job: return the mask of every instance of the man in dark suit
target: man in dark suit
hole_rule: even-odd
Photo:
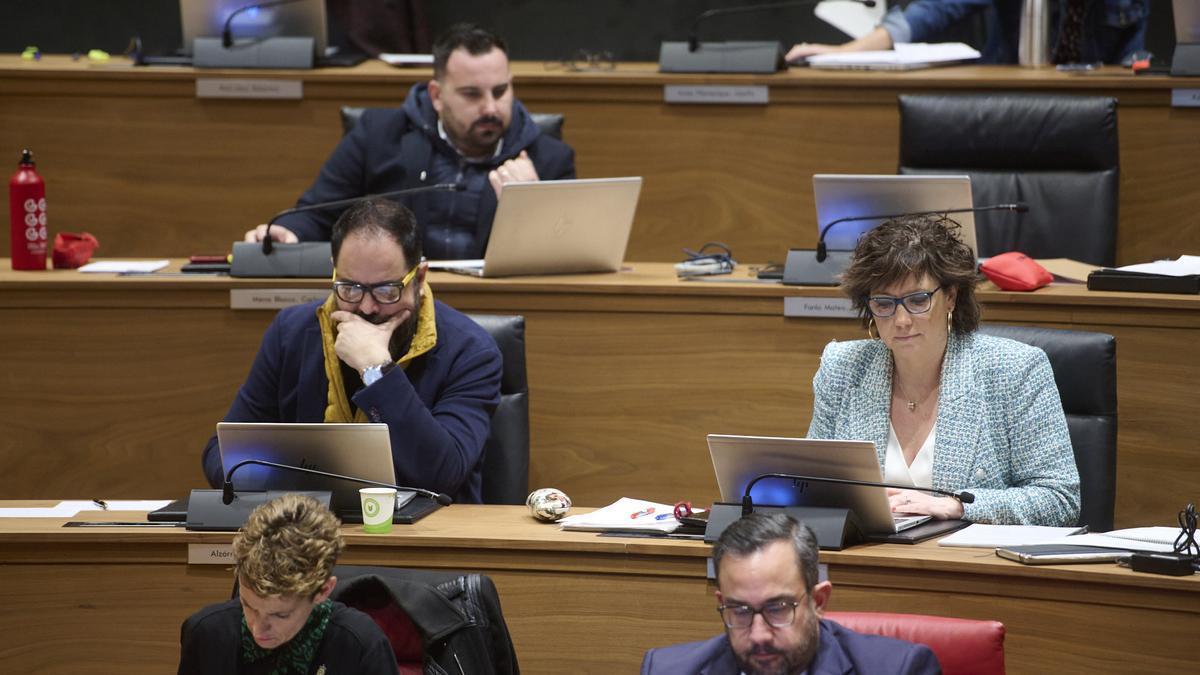
[[[785,514],[756,513],[735,522],[723,532],[712,552],[718,585],[717,602],[727,633],[704,641],[648,650],[643,662],[641,674],[752,675],[937,674],[941,672],[935,655],[925,646],[883,637],[858,634],[821,617],[833,590],[829,580],[818,583],[817,546],[812,530]]]

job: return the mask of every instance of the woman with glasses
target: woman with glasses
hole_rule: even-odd
[[[1014,341],[977,334],[981,310],[974,293],[978,278],[973,252],[956,236],[957,224],[947,218],[915,217],[887,221],[861,237],[841,285],[859,312],[869,339],[828,344],[814,380],[814,407],[809,438],[873,440],[885,482],[914,485],[914,490],[888,490],[893,512],[1001,524],[1074,525],[1079,515],[1079,480],[1063,410],[1048,359],[1043,351]],[[976,500],[970,504],[920,491],[920,487],[972,492]]]

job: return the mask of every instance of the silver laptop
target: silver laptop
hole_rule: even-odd
[[[642,184],[642,177],[527,182],[506,184],[500,196],[484,260],[432,262],[431,268],[484,277],[602,272],[618,272],[623,261]]]
[[[259,423],[219,422],[216,429],[224,472],[246,459],[257,459],[394,484],[395,476],[387,424]],[[292,490],[323,490],[332,492],[331,510],[340,514],[360,513],[359,489],[366,486],[360,483],[256,465],[246,465],[237,470],[232,479],[235,491]],[[412,498],[412,493],[406,492],[398,496],[398,506]]]
[[[242,12],[235,17],[230,30],[235,41],[246,38],[261,39],[269,37],[288,36],[314,37],[317,57],[324,55],[328,43],[327,33],[325,0],[301,0],[277,6],[252,9]],[[227,17],[236,10],[253,3],[244,0],[179,0],[184,52],[192,54],[194,40],[198,37],[221,37]]]
[[[835,219],[853,216],[886,215],[973,207],[970,177],[965,175],[887,175],[815,174],[813,178],[814,199],[817,211],[817,233]],[[866,220],[840,223],[830,230],[825,240],[829,250],[853,250],[860,236],[880,224],[883,220]],[[953,220],[961,225],[960,236],[978,258],[974,213],[949,214]]]
[[[737,503],[741,501],[747,485],[756,477],[765,473],[785,473],[821,477],[880,482],[882,478],[874,444],[869,441],[824,440],[778,437],[744,436],[711,434],[706,437],[723,502]],[[896,533],[928,521],[930,516],[894,516],[891,511],[885,488],[804,481],[797,484],[785,479],[763,479],[750,491],[754,503],[778,506],[814,506],[847,508],[853,510],[868,533]]]

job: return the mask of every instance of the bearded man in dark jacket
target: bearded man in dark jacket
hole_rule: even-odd
[[[574,151],[558,139],[542,134],[523,105],[515,99],[505,43],[496,34],[467,23],[451,27],[434,45],[434,77],[430,82],[414,84],[401,108],[366,110],[358,124],[342,140],[322,168],[316,180],[296,204],[300,206],[410,188],[449,183],[460,185],[460,190],[425,192],[398,199],[412,210],[423,227],[424,250],[430,259],[482,259],[503,184],[516,181],[574,179]],[[272,239],[283,242],[328,240],[339,211],[327,209],[294,214],[280,218],[270,229]],[[246,233],[246,241],[260,241],[266,234],[265,224]]]

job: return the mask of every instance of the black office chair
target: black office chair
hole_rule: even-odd
[[[562,129],[564,122],[564,116],[559,113],[531,113],[530,115],[535,124],[539,127],[541,134],[550,136],[562,141]],[[357,124],[363,113],[372,108],[347,106],[343,106],[340,110],[340,117],[344,135],[350,132]]]
[[[1081,504],[1079,524],[1097,532],[1108,531],[1113,528],[1115,504],[1117,449],[1117,411],[1115,337],[1102,333],[1019,326],[981,325],[979,333],[1011,339],[1040,348],[1046,352],[1053,371],[1065,414],[1080,478]]]
[[[469,314],[468,316],[482,327],[495,339],[503,358],[503,370],[501,386],[501,400],[492,417],[490,434],[486,444],[482,470],[482,501],[488,504],[524,504],[528,493],[529,454],[530,438],[528,387],[525,356],[525,320],[523,316]]]
[[[1065,257],[1108,267],[1115,264],[1119,174],[1117,103],[1115,98],[1054,95],[903,95],[899,97],[900,125],[899,174],[969,174],[975,206],[1024,201],[1029,207],[1028,213],[995,212],[975,214],[979,255],[988,256],[1016,250],[1035,258]]]

